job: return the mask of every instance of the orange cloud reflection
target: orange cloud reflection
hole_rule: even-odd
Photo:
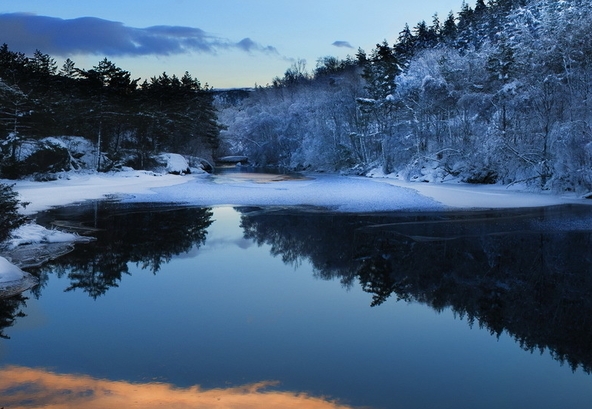
[[[15,409],[43,408],[48,409],[72,409],[139,408],[200,409],[251,408],[348,409],[352,408],[326,399],[303,394],[282,391],[264,390],[278,382],[262,382],[233,388],[204,390],[196,386],[189,388],[177,388],[171,385],[159,383],[139,384],[126,382],[97,379],[84,375],[70,375],[58,374],[38,369],[11,366],[0,369],[0,407]]]

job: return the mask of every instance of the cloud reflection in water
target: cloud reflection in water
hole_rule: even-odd
[[[196,408],[268,408],[347,409],[352,407],[339,404],[334,401],[305,394],[266,389],[278,384],[272,380],[232,388],[203,390],[198,386],[187,388],[177,388],[170,384],[158,383],[135,383],[98,379],[85,375],[74,375],[58,374],[40,369],[12,366],[0,369],[0,399],[4,407],[15,409],[33,408],[62,409],[84,408],[88,409],[109,408],[129,408],[136,407],[146,409],[167,407],[173,409]]]

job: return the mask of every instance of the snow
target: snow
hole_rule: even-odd
[[[511,189],[500,186],[480,186],[457,183],[432,183],[406,182],[374,170],[371,178],[320,174],[297,179],[257,174],[239,173],[232,175],[163,175],[130,169],[122,172],[106,174],[68,174],[58,180],[46,182],[22,181],[0,181],[7,184],[12,184],[20,199],[31,203],[21,212],[30,215],[51,207],[75,203],[89,199],[99,199],[114,195],[125,202],[156,202],[211,206],[219,205],[254,206],[308,206],[328,208],[343,212],[416,211],[430,211],[455,209],[535,207],[571,203],[591,203],[581,198],[523,191],[516,187]],[[29,223],[13,232],[13,238],[6,243],[4,248],[12,248],[31,243],[66,243],[86,240],[80,236],[44,228],[33,223]],[[16,281],[24,272],[0,256],[0,296],[4,283]]]
[[[189,165],[187,161],[183,156],[179,154],[169,153],[164,153],[160,155],[162,160],[166,163],[166,171],[169,173],[183,174],[187,173],[188,169],[189,169]]]
[[[7,297],[17,294],[31,287],[37,283],[37,279],[30,274],[25,272],[18,267],[11,263],[5,257],[0,257],[0,298]]]
[[[573,203],[587,203],[584,199],[580,199],[572,195],[559,195],[524,191],[518,186],[511,188],[495,185],[473,185],[458,183],[433,183],[411,182],[385,178],[376,180],[395,186],[412,188],[420,194],[431,198],[448,207],[466,209],[493,209],[539,207]]]
[[[509,208],[547,206],[568,203],[585,203],[590,202],[574,196],[527,192],[516,186],[510,189],[499,185],[471,185],[459,183],[432,183],[406,182],[377,171],[373,172],[372,178],[319,174],[296,180],[270,178],[265,175],[240,173],[216,176],[208,175],[162,175],[149,172],[129,170],[106,174],[71,174],[58,180],[46,182],[24,181],[4,181],[19,193],[19,199],[30,203],[21,213],[28,215],[56,206],[70,204],[90,199],[116,197],[129,202],[165,202],[209,206],[222,205],[296,206],[301,205],[324,207],[346,212],[362,212],[404,210],[443,210],[453,208],[469,209],[480,208]]]
[[[26,273],[16,266],[12,264],[4,257],[0,257],[0,283],[6,283],[23,279]]]
[[[527,187],[516,183],[513,187],[497,185],[482,185],[462,183],[457,180],[451,180],[446,182],[428,183],[423,181],[413,182],[408,182],[394,174],[385,174],[379,167],[368,172],[367,176],[378,182],[386,183],[393,186],[413,189],[423,196],[430,197],[448,208],[465,209],[504,209],[551,206],[563,204],[592,204],[592,201],[577,197],[573,194],[558,195],[558,194],[528,191]]]
[[[40,253],[37,245],[63,243],[86,242],[92,241],[94,238],[79,236],[74,234],[52,229],[48,229],[35,223],[31,222],[20,227],[11,232],[11,238],[2,244],[2,251],[11,255],[11,261],[3,257],[0,257],[0,298],[3,296],[9,296],[24,290],[35,284],[36,280],[30,274],[23,271],[13,263],[12,256],[20,253],[21,263],[16,263],[22,266],[22,262],[28,261],[27,256]],[[53,248],[54,253],[57,250]]]
[[[68,173],[63,178],[53,181],[44,182],[28,181],[3,181],[3,183],[10,185],[14,184],[13,189],[19,193],[19,200],[30,203],[21,212],[27,216],[49,208],[78,202],[86,200],[101,199],[111,195],[144,194],[151,194],[154,187],[167,186],[185,183],[189,180],[180,176],[167,174],[163,175],[145,171],[128,170],[123,172],[107,173],[94,173],[86,174]]]
[[[138,195],[124,200],[135,202],[149,201],[154,202],[172,202],[206,206],[219,205],[270,206],[308,206],[323,207],[345,212],[367,212],[418,209],[442,210],[445,206],[430,198],[419,194],[412,189],[379,183],[367,178],[346,177],[335,175],[315,175],[307,179],[295,180],[286,180],[264,183],[268,178],[259,178],[257,174],[253,174],[253,179],[234,177],[217,177],[193,180],[185,184],[154,189],[155,194],[149,197]]]
[[[62,243],[83,242],[87,242],[91,240],[90,238],[70,233],[65,232],[55,229],[49,229],[34,223],[28,223],[16,229],[11,234],[11,238],[4,244],[9,250],[27,244],[50,243]]]

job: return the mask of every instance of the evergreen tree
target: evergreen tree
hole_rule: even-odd
[[[10,235],[11,231],[21,226],[26,222],[26,218],[19,213],[19,207],[27,204],[19,202],[17,193],[9,186],[4,184],[0,184],[0,242],[5,241]]]
[[[408,24],[405,24],[404,28],[399,34],[396,44],[394,45],[394,49],[397,56],[403,65],[406,65],[407,63],[412,57],[415,51],[416,39],[411,30]]]
[[[366,88],[370,96],[377,101],[383,100],[394,93],[395,87],[395,80],[401,71],[396,53],[389,45],[385,39],[381,44],[377,44],[372,54],[364,67],[362,76],[365,80],[367,84]]]
[[[437,13],[433,15],[432,20],[432,24],[429,28],[429,32],[431,47],[434,47],[440,42],[441,38],[442,28],[443,28],[441,24]]]
[[[60,71],[59,70],[59,75],[66,78],[75,78],[77,71],[75,65],[75,63],[69,58],[67,58],[64,63]]]
[[[456,38],[457,32],[456,20],[453,12],[450,11],[447,18],[443,24],[441,32],[441,36],[443,40],[446,44],[450,45],[454,42]]]
[[[415,44],[416,49],[424,49],[433,46],[432,36],[426,22],[422,19],[414,28],[414,35],[415,41],[414,46]]]
[[[487,12],[487,7],[484,1],[485,0],[477,0],[475,6],[474,13],[474,17],[475,15],[478,19],[480,17]]]
[[[458,32],[456,45],[459,49],[468,48],[470,44],[474,43],[474,36],[473,38],[474,30],[474,12],[470,6],[463,0],[461,10],[458,15],[457,32]]]

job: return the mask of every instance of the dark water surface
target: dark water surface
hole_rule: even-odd
[[[423,214],[336,214],[310,209],[212,208],[136,205],[101,202],[53,210],[39,215],[38,222],[96,236],[97,240],[30,271],[41,278],[41,285],[19,296],[0,300],[0,345],[0,408],[35,408],[59,403],[67,407],[231,407],[334,408],[338,407],[409,408],[589,408],[592,395],[592,212],[585,206],[512,211]]]

